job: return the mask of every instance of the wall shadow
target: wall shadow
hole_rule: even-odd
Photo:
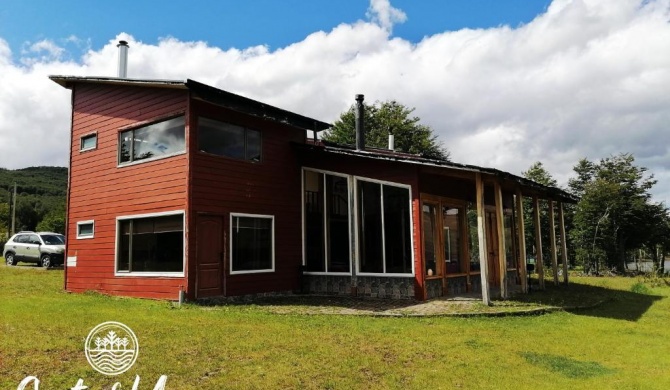
[[[531,284],[531,292],[527,294],[519,294],[515,296],[514,300],[531,303],[559,307],[574,314],[630,321],[638,321],[649,309],[654,303],[667,297],[653,294],[620,290],[571,282],[567,285],[554,286],[552,282],[546,281],[546,290],[538,291],[537,280],[533,280],[534,284]]]

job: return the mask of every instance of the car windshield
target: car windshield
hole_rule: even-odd
[[[42,234],[44,235],[40,235],[40,236],[45,243],[45,244],[50,245],[63,245],[64,243],[64,236],[60,235],[52,235]]]

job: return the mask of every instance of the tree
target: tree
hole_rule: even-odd
[[[39,231],[47,231],[59,233],[64,234],[65,230],[65,209],[56,209],[47,213],[41,221],[37,225],[36,229]]]
[[[660,245],[664,234],[662,226],[667,220],[667,210],[663,204],[651,202],[650,190],[656,183],[653,176],[646,173],[647,168],[635,166],[633,154],[622,154],[601,159],[598,163],[589,162],[583,159],[574,167],[577,177],[569,182],[571,190],[582,197],[576,208],[571,236],[577,248],[577,259],[584,264],[585,271],[593,270],[597,273],[602,265],[625,272],[627,255],[645,245]]]
[[[429,126],[420,123],[420,118],[412,115],[416,108],[409,108],[395,101],[384,101],[370,105],[364,102],[365,111],[364,116],[364,122],[366,146],[381,148],[388,148],[388,135],[393,133],[395,141],[395,150],[420,155],[425,157],[449,160],[450,153],[438,140],[437,136]],[[355,127],[355,104],[348,110],[344,112],[322,138],[326,141],[342,144],[354,145],[356,140]]]

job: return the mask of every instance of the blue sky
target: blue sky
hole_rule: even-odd
[[[125,32],[146,43],[156,43],[160,37],[171,36],[183,41],[204,41],[224,49],[232,47],[241,48],[265,44],[272,50],[297,42],[316,31],[329,31],[341,23],[352,23],[365,18],[369,2],[364,0],[263,0],[181,1],[133,0],[106,1],[76,0],[57,1],[49,0],[11,1],[5,0],[0,8],[0,36],[8,42],[16,58],[25,43],[50,38],[70,49],[68,54],[76,56],[82,53],[73,43],[65,43],[67,38],[74,36],[80,39],[80,50],[89,42],[92,49],[97,50],[120,32]],[[408,16],[407,21],[394,27],[393,35],[414,42],[437,33],[465,28],[485,28],[503,25],[517,26],[529,22],[548,7],[550,0],[396,0],[392,6],[403,10]]]
[[[653,192],[656,199],[670,202],[670,21],[670,0],[365,0],[127,1],[18,1],[0,0],[0,149],[0,167],[17,168],[40,165],[67,165],[69,148],[70,92],[49,81],[48,74],[115,77],[118,39],[130,42],[128,76],[132,78],[195,80],[330,123],[352,104],[355,94],[363,93],[369,102],[394,99],[412,108],[451,153],[453,161],[497,168],[518,175],[540,160],[561,186],[566,184],[578,159],[598,160],[618,153],[633,153],[638,164],[648,168],[659,181]],[[26,153],[15,145],[31,145],[41,153]]]

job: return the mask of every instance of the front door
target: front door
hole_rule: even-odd
[[[196,297],[199,298],[224,295],[223,282],[224,284],[224,265],[223,222],[222,217],[216,216],[198,216],[196,231],[197,237],[196,241],[197,249],[197,266]]]
[[[486,219],[486,229],[488,257],[488,274],[489,284],[493,287],[500,287],[500,277],[499,258],[497,226],[497,219],[494,211],[485,211]]]

